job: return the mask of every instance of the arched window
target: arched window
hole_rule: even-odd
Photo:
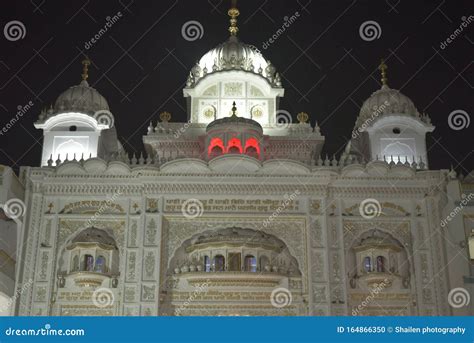
[[[220,255],[216,255],[214,258],[214,264],[213,262],[214,270],[214,271],[218,272],[220,271],[224,271],[225,269],[225,260],[224,256]]]
[[[229,146],[228,153],[233,154],[238,154],[240,153],[240,149],[239,148],[235,146],[231,146],[230,148]]]
[[[211,262],[209,256],[204,256],[204,271],[206,272],[210,272],[211,270]]]
[[[260,271],[264,271],[265,270],[265,266],[269,265],[269,260],[267,256],[261,256],[260,259]]]
[[[86,254],[83,258],[83,264],[81,270],[86,271],[93,271],[94,267],[94,259],[92,255]]]
[[[106,264],[106,260],[104,256],[100,255],[96,259],[94,271],[97,272],[101,273],[105,273],[107,271]]]
[[[242,153],[242,148],[241,141],[237,138],[234,137],[228,141],[227,148],[227,152],[230,153]]]
[[[366,272],[371,272],[372,270],[371,258],[368,256],[364,258],[364,268]]]
[[[216,255],[214,258],[213,263],[213,267],[214,271],[224,271],[225,269],[225,257],[221,255]]]
[[[246,255],[248,256],[245,256],[244,266],[244,270],[250,272],[256,272],[257,270],[257,262],[255,256],[251,255]]]
[[[248,155],[253,157],[258,158],[260,154],[260,149],[258,141],[254,138],[253,137],[248,139],[247,140],[245,144],[245,153]]]
[[[212,158],[219,156],[223,154],[223,150],[219,145],[218,147],[217,145],[213,147],[209,154],[209,157]]]
[[[382,256],[377,256],[376,263],[377,272],[385,272],[384,257]]]
[[[71,271],[74,272],[79,271],[79,257],[80,256],[76,255],[73,257]]]
[[[215,137],[210,140],[210,141],[208,149],[208,154],[210,158],[214,153],[217,156],[218,153],[221,154],[225,151],[224,146],[222,139],[217,137]]]
[[[81,156],[81,153],[87,153],[87,149],[80,143],[79,142],[74,140],[75,139],[69,139],[69,140],[58,145],[55,149],[55,155],[58,155],[63,161],[68,155],[68,159],[72,159],[74,154],[76,154],[76,156]]]
[[[258,159],[259,157],[258,153],[257,152],[256,148],[252,147],[248,147],[246,150],[246,153],[247,155]]]

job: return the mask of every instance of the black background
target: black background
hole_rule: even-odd
[[[447,118],[452,111],[460,109],[473,116],[473,22],[444,50],[439,47],[461,24],[462,18],[473,14],[473,1],[318,1],[314,0],[282,1],[239,0],[239,39],[256,46],[281,74],[286,93],[280,107],[292,113],[294,118],[299,111],[309,112],[313,124],[317,119],[326,138],[323,154],[339,154],[349,138],[361,105],[380,85],[377,67],[382,56],[387,59],[389,86],[400,90],[412,99],[420,112],[429,114],[436,129],[427,139],[431,169],[449,168],[451,164],[465,175],[473,169],[473,124],[459,132],[449,128]],[[80,82],[82,54],[87,53],[92,60],[89,82],[106,97],[113,113],[120,140],[129,153],[143,151],[142,138],[150,121],[156,122],[160,112],[166,110],[172,113],[172,121],[186,121],[186,115],[182,89],[192,66],[204,53],[227,38],[229,1],[208,0],[176,1],[140,1],[136,0],[66,1],[35,0],[31,1],[4,1],[0,12],[1,28],[11,20],[20,20],[26,27],[26,38],[12,42],[0,35],[0,126],[4,126],[15,115],[17,108],[31,101],[35,104],[7,133],[0,137],[0,163],[11,166],[16,170],[23,165],[36,166],[40,163],[42,132],[33,126],[42,108],[47,107],[67,88]],[[358,33],[360,25],[367,20],[375,20],[382,29],[381,38],[371,41],[363,41]],[[195,41],[184,40],[181,31],[183,24],[191,20],[199,21],[205,30],[202,38]],[[284,22],[284,17],[293,15],[297,10],[301,15],[282,36],[266,50],[262,46]],[[106,23],[106,17],[116,15],[119,10],[123,17],[87,51],[84,46]]]

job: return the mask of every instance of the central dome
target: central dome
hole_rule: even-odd
[[[262,74],[271,63],[267,61],[256,47],[240,42],[237,36],[230,36],[228,40],[207,52],[199,61],[199,65],[203,71],[206,67],[208,73],[214,71],[234,69],[242,69],[246,71],[258,72],[260,69]]]
[[[236,36],[232,35],[228,40],[220,44],[203,55],[199,61],[192,69],[189,76],[187,84],[188,87],[194,86],[200,79],[210,74],[223,71],[238,70],[258,74],[265,78],[274,86],[281,87],[281,80],[279,75],[270,61],[266,60],[259,50],[255,47],[241,42]]]

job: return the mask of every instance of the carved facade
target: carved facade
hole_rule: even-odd
[[[302,166],[290,161],[281,162],[280,167],[265,171],[265,163],[259,167],[258,177],[245,174],[222,174],[212,170],[212,164],[199,173],[177,172],[174,164],[179,163],[185,167],[202,162],[188,159],[159,166],[129,166],[123,163],[94,159],[83,162],[68,162],[54,168],[28,168],[25,175],[29,205],[32,210],[25,224],[27,240],[23,280],[33,279],[34,287],[23,292],[17,310],[20,315],[364,315],[445,315],[451,313],[447,301],[449,285],[442,267],[447,257],[436,248],[442,241],[435,209],[442,197],[437,188],[444,180],[444,174],[437,171],[414,172],[411,167],[386,165],[384,172],[375,178],[371,175],[383,162],[337,167],[307,167],[305,173],[294,174]],[[291,303],[281,308],[272,305],[272,292],[277,288],[285,288],[291,295]],[[381,204],[376,216],[369,218],[358,207],[370,196]],[[94,291],[105,289],[105,302],[111,298],[109,306],[94,305]],[[231,195],[217,194],[214,181],[220,178]],[[386,189],[389,182],[400,182],[396,189]],[[187,207],[191,198],[197,211]],[[88,188],[84,189],[84,174],[88,179]],[[192,180],[197,178],[203,181],[197,186]],[[358,305],[368,302],[360,311]],[[290,198],[291,191],[297,195]]]
[[[60,136],[69,143],[57,149],[53,143],[45,145],[41,167],[22,167],[20,178],[27,212],[21,223],[15,295],[11,313],[19,315],[114,315],[137,316],[177,315],[434,315],[466,314],[449,304],[448,293],[460,283],[459,273],[466,273],[464,263],[457,274],[447,268],[453,255],[458,256],[459,249],[450,251],[448,233],[441,224],[447,209],[456,206],[444,195],[455,182],[447,170],[428,170],[424,134],[433,129],[427,117],[419,115],[411,100],[384,85],[363,106],[353,137],[340,157],[324,158],[320,155],[324,140],[317,125],[311,126],[306,113],[297,114],[298,124],[277,107],[284,93],[279,76],[272,64],[250,46],[238,41],[235,29],[229,40],[207,53],[191,71],[184,93],[188,101],[188,123],[170,123],[170,113],[162,113],[156,127],[151,123],[144,141],[148,156],[128,156],[116,138],[113,116],[105,99],[87,84],[87,68],[84,80],[61,95],[55,107],[40,115],[37,127],[42,128],[49,143]],[[406,126],[413,128],[411,142],[406,151],[416,150],[418,155],[391,155],[390,150],[401,139],[395,134]],[[74,142],[76,129],[91,139],[88,149],[95,149],[89,156],[81,150],[81,142]],[[398,127],[390,135],[391,144],[374,149],[387,127]],[[386,107],[371,119],[374,105]]]

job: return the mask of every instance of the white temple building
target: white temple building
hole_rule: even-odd
[[[308,113],[297,113],[297,123],[293,123],[291,114],[278,106],[285,92],[277,68],[255,48],[238,40],[237,9],[231,8],[230,38],[205,54],[191,70],[183,92],[188,111],[187,123],[171,122],[171,113],[163,112],[158,123],[151,123],[143,138],[146,154],[129,156],[117,139],[116,127],[121,126],[104,96],[88,84],[88,59],[84,61],[83,81],[61,93],[50,110],[41,113],[34,127],[44,132],[41,166],[22,167],[18,178],[7,165],[1,167],[0,201],[2,208],[0,251],[0,313],[14,315],[107,315],[130,316],[185,315],[313,315],[473,315],[474,267],[474,174],[460,180],[452,170],[430,170],[425,135],[435,129],[428,116],[418,112],[413,101],[388,85],[386,65],[381,63],[382,85],[363,103],[350,141],[341,157],[321,156],[325,138],[317,125],[311,126]],[[13,199],[23,206],[21,216],[12,210]]]

